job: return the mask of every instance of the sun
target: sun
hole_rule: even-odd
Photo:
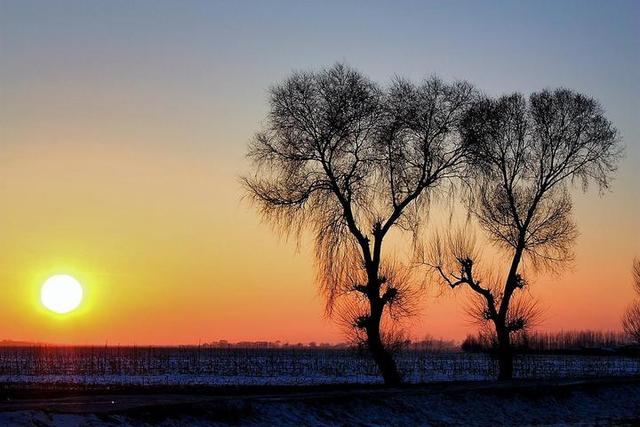
[[[45,281],[41,289],[41,302],[47,309],[60,314],[68,313],[76,309],[82,301],[83,297],[83,289],[80,283],[74,277],[67,275],[54,275]]]

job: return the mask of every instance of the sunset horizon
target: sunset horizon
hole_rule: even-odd
[[[574,216],[579,232],[573,266],[557,276],[536,277],[531,290],[546,308],[541,328],[548,331],[578,329],[620,330],[620,316],[633,294],[629,265],[640,252],[638,173],[637,93],[626,85],[639,60],[624,26],[605,34],[619,48],[586,52],[579,49],[579,39],[598,41],[588,25],[599,7],[582,8],[582,18],[572,24],[574,33],[540,58],[557,61],[553,68],[536,67],[535,52],[545,52],[544,43],[530,40],[532,33],[516,28],[512,39],[495,39],[500,30],[485,35],[498,43],[483,63],[431,54],[419,60],[418,56],[431,48],[409,43],[407,50],[417,56],[405,65],[377,60],[370,49],[323,49],[321,43],[313,57],[294,55],[265,62],[258,72],[239,51],[216,41],[224,26],[209,25],[225,15],[267,16],[264,25],[273,25],[281,18],[262,7],[242,11],[230,5],[221,6],[218,14],[206,14],[207,5],[181,11],[159,4],[156,15],[142,16],[143,9],[130,8],[125,20],[116,5],[76,8],[67,13],[50,5],[2,2],[2,150],[0,154],[0,191],[6,207],[0,214],[3,229],[1,271],[6,294],[0,312],[3,339],[74,343],[173,344],[215,340],[342,341],[340,328],[324,317],[324,303],[316,288],[311,242],[280,239],[248,204],[238,178],[249,171],[245,148],[265,116],[267,88],[294,70],[316,69],[342,60],[384,85],[396,74],[418,80],[435,73],[445,80],[466,79],[491,95],[565,87],[585,91],[597,98],[619,130],[626,150],[610,190],[582,192],[578,186],[573,186]],[[431,336],[461,340],[476,329],[464,316],[462,297],[432,285],[410,332],[413,339]],[[50,316],[36,297],[45,279],[54,274],[76,275],[87,293],[81,307],[67,318]],[[515,46],[527,42],[533,51],[521,56],[513,50],[510,71],[499,73],[497,51]],[[161,13],[171,13],[180,26],[191,22],[192,33],[160,31]],[[265,43],[256,34],[239,29],[243,48],[253,52]],[[277,36],[277,42],[293,47],[315,38],[301,27],[297,42]],[[633,16],[619,7],[600,11],[624,22]],[[552,21],[541,20],[549,37],[561,29]],[[502,15],[532,9],[529,4],[502,9]],[[227,62],[223,69],[211,50],[218,45]],[[184,65],[167,69],[169,55],[176,55]],[[452,8],[423,9],[423,13],[453,14]],[[121,35],[110,34],[110,24],[122,29]],[[66,23],[67,30],[42,23]],[[431,224],[447,213],[433,213]],[[159,39],[149,51],[149,37]],[[88,25],[100,13],[97,26]],[[462,41],[452,39],[451,50]]]

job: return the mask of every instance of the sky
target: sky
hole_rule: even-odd
[[[574,191],[575,217],[580,233],[574,265],[559,276],[537,276],[530,290],[546,308],[540,329],[619,329],[622,312],[633,297],[630,272],[633,256],[640,256],[640,173],[637,166],[640,161],[640,3],[633,1],[402,2],[96,1],[0,1],[0,339],[83,344],[184,344],[220,340],[277,340],[289,342],[341,342],[341,330],[324,316],[324,304],[314,284],[312,247],[277,236],[243,197],[239,176],[248,172],[247,143],[265,120],[268,88],[295,70],[317,69],[343,60],[382,84],[399,75],[418,80],[436,73],[446,80],[466,79],[490,95],[564,86],[597,97],[622,135],[627,152],[610,193]],[[431,290],[409,331],[416,340],[428,335],[459,340],[476,329],[464,315],[464,294]],[[41,306],[38,290],[47,277],[61,273],[73,275],[84,285],[85,300],[77,311],[57,316]]]

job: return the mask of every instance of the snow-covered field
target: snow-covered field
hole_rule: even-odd
[[[376,368],[368,358],[349,350],[337,349],[281,349],[162,348],[31,347],[0,350],[0,383],[116,385],[295,385],[353,383],[377,383],[381,380]],[[527,355],[518,357],[515,362],[515,377],[520,378],[565,378],[610,377],[640,375],[640,359],[612,356]],[[486,380],[496,378],[497,363],[487,355],[459,353],[431,353],[416,351],[407,351],[397,355],[398,364],[407,382],[416,383],[439,381]]]

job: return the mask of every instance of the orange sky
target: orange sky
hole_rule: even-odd
[[[615,52],[580,50],[566,63],[561,52],[549,52],[534,43],[527,48],[540,53],[536,58],[514,57],[512,69],[519,77],[501,75],[505,68],[475,62],[471,66],[434,47],[408,44],[404,52],[439,59],[428,63],[408,61],[394,55],[381,63],[374,44],[357,51],[316,40],[314,33],[298,27],[299,40],[292,41],[287,54],[267,56],[261,54],[274,43],[289,39],[272,20],[253,37],[245,27],[224,28],[231,33],[218,34],[216,11],[168,13],[165,9],[150,17],[138,10],[126,15],[87,8],[69,13],[23,8],[17,3],[0,8],[0,281],[0,339],[89,344],[172,344],[219,340],[341,341],[339,329],[323,317],[323,302],[316,292],[310,247],[280,240],[243,199],[237,177],[247,170],[245,146],[266,112],[266,88],[295,68],[324,65],[343,58],[381,81],[397,73],[415,77],[437,72],[446,78],[465,77],[491,93],[565,85],[599,97],[625,139],[628,154],[622,164],[611,194],[575,193],[575,215],[580,232],[574,268],[558,277],[538,277],[531,289],[547,309],[542,329],[618,329],[621,313],[632,297],[630,270],[633,257],[640,255],[639,149],[638,88],[622,84],[633,80],[639,54],[611,41]],[[410,333],[417,338],[429,335],[459,339],[474,329],[465,319],[461,295],[432,292]],[[43,280],[55,273],[72,274],[84,284],[86,297],[80,309],[66,316],[50,314],[39,305],[38,292]],[[542,61],[556,61],[557,67],[532,76],[531,66]],[[224,44],[221,37],[239,30],[237,47]],[[176,20],[172,31],[161,31],[161,17]],[[512,35],[515,40],[529,40],[525,29]],[[500,34],[485,34],[487,43],[512,43],[493,39]],[[562,41],[569,52],[577,42],[570,38]],[[638,32],[621,24],[630,33],[637,48]],[[626,40],[611,27],[610,40]],[[305,48],[305,40],[316,47],[314,56]],[[560,35],[561,23],[547,23]],[[110,32],[112,23],[120,29],[117,37]],[[611,70],[597,65],[606,62]]]

